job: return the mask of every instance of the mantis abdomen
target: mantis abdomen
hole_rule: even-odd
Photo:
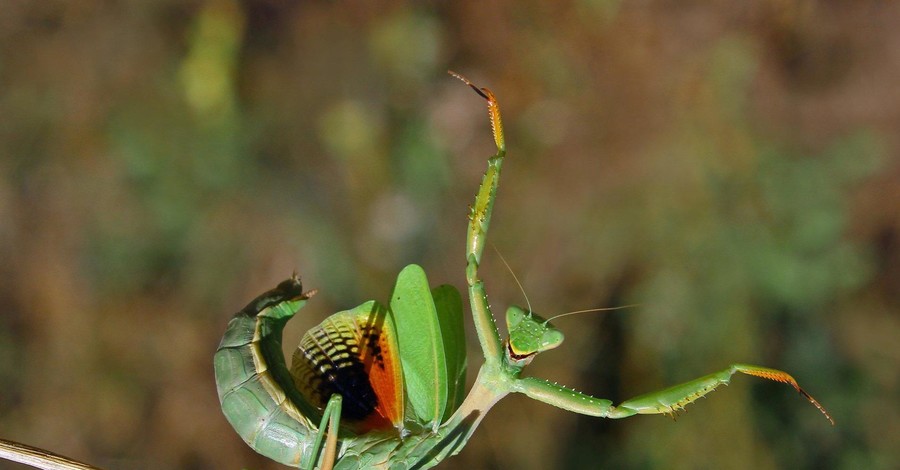
[[[231,320],[215,356],[216,381],[222,408],[228,420],[243,439],[258,452],[283,464],[311,469],[317,462],[330,403],[341,397],[340,432],[336,421],[333,429],[342,435],[340,455],[348,451],[355,456],[343,460],[342,465],[348,468],[367,468],[380,464],[370,460],[373,448],[386,449],[374,452],[386,459],[393,449],[402,444],[398,438],[404,426],[403,379],[397,352],[396,330],[387,308],[374,301],[367,302],[354,309],[334,314],[305,334],[294,356],[291,371],[287,369],[282,352],[282,332],[286,323],[303,305],[311,294],[303,292],[298,278],[291,278],[251,302]]]
[[[316,411],[306,406],[294,388],[281,351],[281,335],[285,323],[303,303],[308,295],[303,294],[299,279],[292,278],[254,300],[231,320],[214,357],[217,388],[224,415],[247,444],[264,455],[286,465],[297,466],[315,440],[310,431],[313,425],[307,416],[314,416]]]

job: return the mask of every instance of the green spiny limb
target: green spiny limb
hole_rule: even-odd
[[[673,414],[693,402],[714,390],[720,385],[729,383],[732,376],[737,372],[789,384],[792,386],[822,412],[825,417],[834,425],[834,421],[825,409],[811,396],[801,388],[793,377],[783,371],[747,364],[732,364],[727,369],[656,392],[649,393],[623,402],[621,406],[631,408],[642,414]]]
[[[483,283],[477,276],[477,264],[474,260],[474,256],[470,255],[467,270],[467,277],[469,284],[469,297],[476,331],[486,363],[496,366],[500,364],[503,353],[503,349],[496,323],[489,305]]]
[[[474,204],[470,209],[467,236],[467,279],[470,301],[478,337],[487,362],[498,363],[503,352],[501,341],[486,295],[482,281],[478,277],[478,270],[481,260],[498,187],[501,167],[506,151],[501,117],[498,103],[490,90],[478,87],[464,77],[451,71],[451,75],[461,80],[487,101],[489,114],[497,152],[488,162],[488,167],[476,196]]]
[[[535,400],[569,411],[590,416],[609,418],[621,418],[637,414],[636,410],[625,409],[621,410],[613,406],[610,400],[597,398],[551,382],[533,377],[528,377],[515,381],[514,391],[522,393]]]
[[[609,418],[622,418],[638,414],[660,414],[673,415],[689,404],[713,391],[722,384],[728,384],[732,376],[737,372],[790,384],[819,409],[833,425],[833,419],[819,403],[800,387],[792,377],[783,371],[745,364],[733,364],[729,368],[659,391],[646,394],[627,400],[616,406],[609,400],[596,398],[550,382],[532,377],[517,380],[515,391],[521,392],[534,399],[570,411],[586,415]]]
[[[625,409],[633,410],[638,414],[663,414],[673,416],[687,405],[711,392],[723,384],[728,384],[734,372],[733,367],[722,371],[714,373],[680,384],[658,391],[645,394],[626,400],[619,406]]]
[[[470,212],[469,218],[470,222],[467,234],[467,281],[469,288],[469,295],[479,341],[487,361],[499,360],[503,352],[500,338],[483,283],[478,276],[477,270],[480,264],[498,185],[503,152],[499,153],[490,159],[488,168],[476,197],[475,203]]]
[[[480,265],[488,231],[494,204],[496,199],[501,169],[505,152],[498,149],[498,153],[488,160],[488,168],[477,193],[474,205],[470,208],[469,223],[467,234],[467,250],[470,256],[474,258],[475,264]]]

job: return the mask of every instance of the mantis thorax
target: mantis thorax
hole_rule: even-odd
[[[549,350],[558,347],[564,340],[563,333],[543,318],[533,313],[516,306],[510,306],[506,313],[506,318],[509,335],[507,352],[510,363],[520,366],[527,365],[537,353]]]

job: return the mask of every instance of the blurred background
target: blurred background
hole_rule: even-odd
[[[0,435],[112,469],[285,468],[254,454],[232,430],[219,410],[211,359],[231,314],[297,269],[307,287],[321,290],[284,334],[288,355],[305,330],[332,313],[372,298],[387,300],[397,272],[410,261],[423,264],[432,282],[464,286],[465,216],[493,148],[484,101],[444,72],[450,67],[496,92],[504,112],[509,153],[489,239],[523,283],[522,293],[492,247],[486,253],[482,273],[497,313],[526,299],[545,316],[580,309],[640,303],[640,307],[559,319],[568,342],[537,359],[527,372],[617,401],[746,361],[789,371],[834,414],[835,428],[788,386],[741,376],[676,419],[650,415],[617,422],[583,417],[520,397],[509,397],[492,410],[462,453],[441,468],[874,468],[900,467],[900,126],[900,4],[880,1],[634,2],[612,0],[452,2],[292,2],[272,0],[26,2],[5,1],[0,14],[0,425]],[[470,319],[470,382],[480,363]]]

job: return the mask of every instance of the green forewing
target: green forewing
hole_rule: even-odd
[[[457,289],[450,285],[441,285],[432,290],[432,294],[437,312],[442,334],[448,381],[448,401],[442,421],[449,418],[462,402],[465,396],[465,384],[467,365],[466,360],[467,356],[461,296]]]
[[[441,325],[424,270],[420,266],[412,264],[406,267],[400,272],[391,298],[390,305],[396,327],[405,385],[410,406],[420,422],[435,428],[444,415],[448,396],[447,362],[441,330]]]

